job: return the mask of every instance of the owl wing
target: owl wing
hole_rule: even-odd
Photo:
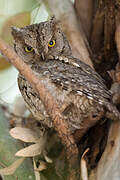
[[[97,101],[102,104],[105,100],[110,100],[111,98],[111,94],[108,90],[104,83],[103,79],[99,76],[99,74],[94,71],[91,67],[82,62],[78,59],[74,58],[72,58],[72,61],[77,64],[77,66],[67,63],[62,62],[58,60],[53,60],[49,61],[46,63],[49,73],[49,77],[52,82],[56,84],[56,86],[61,86],[64,90],[68,90],[69,92],[74,93],[77,95],[81,95],[83,94],[87,96],[88,98],[93,99],[96,101]]]

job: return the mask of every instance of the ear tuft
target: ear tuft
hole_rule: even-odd
[[[24,31],[20,28],[16,27],[11,27],[11,32],[13,36],[13,37],[17,37]]]
[[[49,22],[51,26],[55,26],[58,22],[56,18],[54,17],[56,16],[52,16],[49,21]]]
[[[61,25],[60,21],[55,18],[55,16],[52,16],[49,21],[52,26],[53,28],[54,26],[54,30],[56,30],[61,29]]]
[[[52,23],[56,23],[57,20],[56,19],[54,14],[50,19],[51,24]]]

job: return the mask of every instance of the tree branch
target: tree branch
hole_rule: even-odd
[[[94,18],[92,30],[91,37],[91,47],[93,52],[96,53],[100,50],[101,46],[102,36],[104,28],[104,20],[105,18],[104,15],[105,17],[104,12],[104,6],[102,2],[102,0],[99,0],[99,5],[97,9],[97,11]]]
[[[117,49],[118,54],[119,58],[119,64],[120,62],[120,21],[119,24],[117,26],[115,34],[115,38]]]
[[[0,49],[1,51],[18,70],[28,81],[31,85],[38,93],[40,97],[41,100],[45,106],[47,112],[50,116],[53,122],[55,129],[58,133],[60,138],[61,138],[62,142],[65,146],[66,148],[67,158],[69,162],[70,166],[70,172],[72,172],[72,175],[73,177],[75,173],[75,177],[70,180],[72,180],[79,179],[78,174],[79,169],[78,150],[73,137],[70,132],[68,126],[60,112],[59,108],[55,101],[51,95],[45,87],[36,76],[29,66],[23,62],[23,60],[16,54],[14,50],[10,47],[1,39],[0,40]]]
[[[86,36],[89,41],[91,34],[92,23],[93,15],[93,11],[94,1],[92,0],[75,0],[75,9],[78,17],[78,21],[82,26]]]

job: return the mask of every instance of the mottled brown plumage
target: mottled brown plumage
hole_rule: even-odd
[[[14,44],[15,50],[24,60],[28,64],[50,92],[57,102],[68,124],[72,134],[77,130],[81,130],[81,135],[85,133],[87,129],[93,125],[105,114],[106,110],[111,111],[115,116],[119,118],[119,113],[116,108],[111,101],[111,94],[106,87],[103,80],[101,78],[92,68],[84,63],[78,59],[72,56],[72,52],[69,43],[66,38],[59,25],[55,18],[52,18],[48,21],[44,22],[24,27],[24,28],[12,28],[12,34],[14,38]],[[39,97],[29,84],[21,74],[19,74],[18,81],[19,88],[24,99],[29,109],[32,113],[34,117],[38,120],[44,125],[49,127],[53,127],[52,122],[45,109]],[[27,52],[25,51],[27,46]]]

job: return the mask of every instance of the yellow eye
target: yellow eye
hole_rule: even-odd
[[[48,45],[50,47],[56,46],[55,45],[55,40],[51,40]]]
[[[26,52],[32,52],[34,49],[30,46],[26,46],[25,49]]]

